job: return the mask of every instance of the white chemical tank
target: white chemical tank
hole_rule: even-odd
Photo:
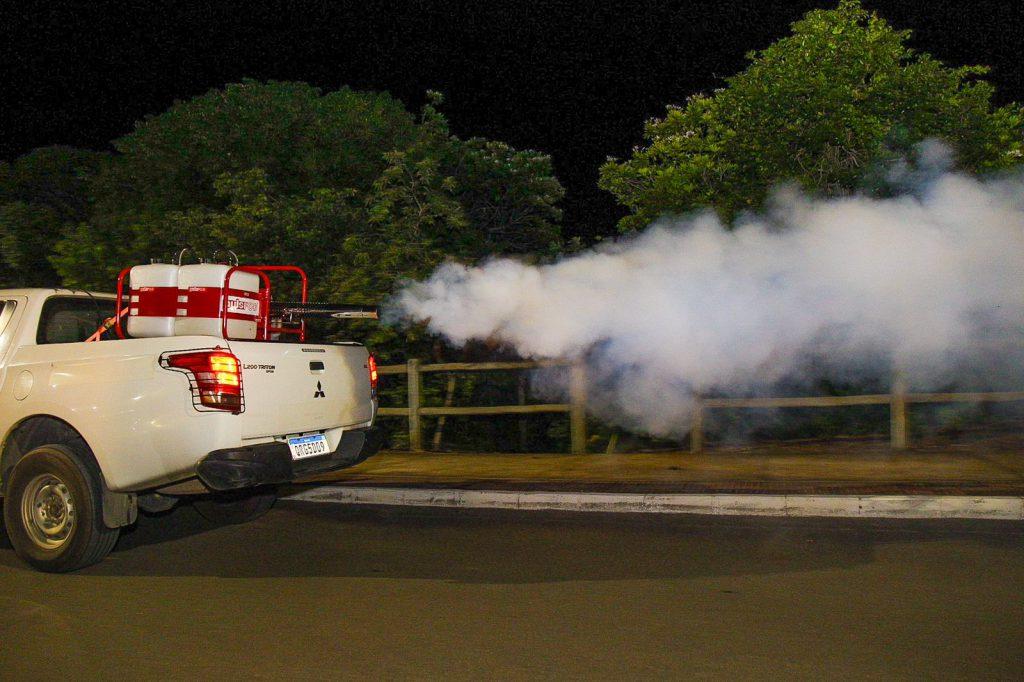
[[[174,336],[178,304],[179,288],[178,274],[180,266],[168,264],[155,263],[132,267],[129,276],[130,288],[129,292],[130,300],[126,326],[128,335],[138,338]]]
[[[223,264],[202,263],[179,266],[178,271],[177,317],[174,323],[174,335],[179,336],[195,335],[222,336],[222,306],[225,299],[224,293],[225,279],[231,266]],[[260,310],[259,293],[260,277],[256,274],[237,270],[231,276],[227,294],[227,321],[228,337],[235,339],[256,339]]]

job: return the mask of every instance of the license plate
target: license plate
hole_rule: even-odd
[[[329,454],[330,452],[326,438],[322,433],[313,435],[289,438],[287,442],[293,459],[299,459]]]

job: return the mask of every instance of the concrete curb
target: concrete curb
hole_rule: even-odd
[[[585,493],[525,491],[396,488],[327,485],[298,492],[284,499],[321,503],[491,509],[637,513],[668,513],[802,517],[904,518],[952,518],[1024,520],[1024,497],[917,495],[817,495]]]

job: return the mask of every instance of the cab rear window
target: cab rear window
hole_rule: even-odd
[[[49,298],[44,304],[37,333],[37,344],[45,344],[68,343],[86,341],[106,320],[114,315],[114,301],[107,299],[74,296],[58,297]]]

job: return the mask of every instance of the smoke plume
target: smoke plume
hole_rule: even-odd
[[[591,410],[608,420],[659,435],[681,435],[695,394],[713,392],[734,395],[762,390],[781,379],[804,372],[808,353],[824,355],[829,372],[860,372],[880,361],[906,372],[916,388],[955,377],[956,361],[986,337],[1024,332],[1024,184],[1019,177],[985,182],[949,172],[913,172],[897,168],[914,186],[904,195],[879,200],[861,196],[815,201],[789,189],[778,190],[765,215],[744,217],[729,231],[711,212],[657,222],[641,234],[539,267],[503,257],[473,267],[447,262],[425,281],[408,285],[395,298],[400,316],[423,322],[457,346],[476,339],[499,340],[529,358],[584,358],[589,367]]]

